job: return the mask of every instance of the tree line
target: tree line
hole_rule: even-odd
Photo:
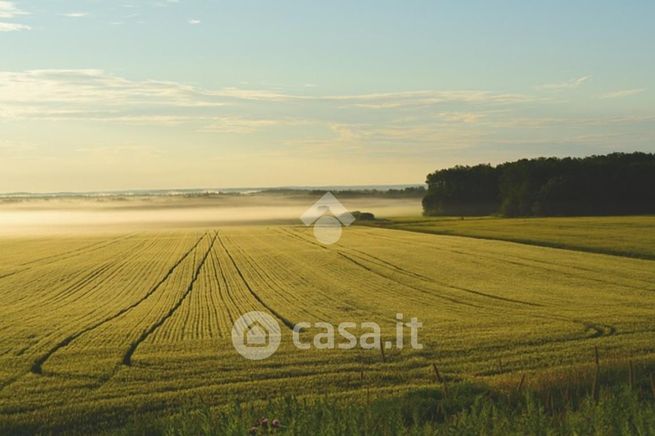
[[[631,214],[655,213],[655,153],[634,152],[592,156],[583,158],[547,158],[523,159],[494,166],[487,164],[471,166],[460,166],[436,171],[427,176],[428,190],[422,201],[425,215],[483,215],[498,214],[506,216],[553,216]]]

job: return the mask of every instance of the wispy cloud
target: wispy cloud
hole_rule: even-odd
[[[15,31],[30,30],[31,28],[30,26],[22,24],[16,23],[12,23],[0,22],[0,32],[8,32]]]
[[[197,25],[201,23],[201,21],[197,19],[189,19],[188,22],[188,24],[195,25]]]
[[[254,101],[279,102],[304,99],[304,96],[292,95],[273,90],[259,89],[250,89],[234,87],[227,87],[216,90],[209,91],[210,94],[218,97],[222,97],[230,99]]]
[[[228,116],[224,117],[218,117],[213,119],[201,130],[206,132],[237,133],[235,134],[250,133],[265,128],[306,124],[309,122],[305,120],[286,118],[273,118],[265,119],[247,118],[235,116]]]
[[[69,12],[60,14],[62,16],[72,18],[80,18],[88,16],[89,14],[88,12],[78,11],[71,11],[73,12]]]
[[[538,85],[535,89],[542,90],[557,90],[574,89],[579,87],[591,78],[591,76],[587,75],[561,82],[544,84]]]
[[[0,1],[0,18],[7,19],[11,19],[16,17],[20,15],[27,15],[27,12],[20,9],[11,1]]]
[[[0,19],[13,19],[19,16],[24,15],[28,15],[28,13],[18,8],[12,1],[8,1],[0,0]],[[9,32],[18,31],[29,30],[32,28],[26,24],[11,22],[0,22],[0,32]]]
[[[621,90],[610,92],[600,95],[601,96],[598,98],[605,99],[619,98],[636,95],[642,93],[647,90],[644,88],[640,88],[638,89],[631,89]]]
[[[16,103],[96,103],[101,106],[116,105],[145,105],[202,106],[222,104],[213,94],[194,87],[173,82],[149,80],[141,81],[133,81],[106,73],[101,70],[87,69],[75,70],[33,70],[22,72],[0,72],[0,102],[7,104]]]
[[[444,121],[451,123],[475,124],[482,120],[486,115],[478,112],[445,112],[438,114],[438,118]]]
[[[361,108],[376,109],[391,109],[426,106],[455,102],[464,103],[519,103],[534,100],[531,96],[520,94],[498,93],[486,91],[472,90],[450,91],[440,91],[424,90],[422,91],[396,92],[390,93],[380,93],[357,95],[329,96],[323,99],[341,101]]]
[[[438,144],[441,148],[471,143],[488,114],[500,105],[505,109],[534,99],[527,95],[475,90],[449,91],[430,90],[328,95],[317,93],[317,89],[298,85],[293,94],[276,89],[228,88],[206,89],[176,82],[149,80],[132,80],[93,69],[79,70],[35,70],[20,72],[0,72],[0,119],[9,120],[14,119],[71,121],[76,120],[113,123],[124,125],[184,126],[189,132],[248,136],[263,131],[274,133],[273,137],[292,143],[296,140],[305,147],[323,149],[333,146],[349,152],[373,145],[395,148],[408,144]],[[370,122],[370,111],[375,111],[376,122]]]
[[[177,82],[156,80],[134,80],[94,69],[52,70],[0,72],[0,120],[54,120],[64,122],[79,121],[113,123],[125,126],[148,126],[181,129],[191,135],[199,135],[205,140],[213,135],[239,135],[239,140],[259,144],[263,138],[270,144],[288,145],[294,150],[322,153],[337,149],[354,154],[375,152],[391,155],[407,148],[426,151],[463,148],[519,135],[562,136],[569,130],[601,126],[607,130],[620,128],[636,120],[565,119],[547,118],[541,113],[531,117],[524,109],[526,104],[533,109],[544,99],[527,94],[479,90],[437,90],[403,91],[355,94],[324,94],[317,88],[306,87],[301,84],[287,90],[230,87],[209,89]]]

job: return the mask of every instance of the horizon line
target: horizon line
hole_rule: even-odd
[[[204,188],[155,188],[115,189],[83,191],[24,191],[0,192],[0,197],[19,196],[73,196],[78,195],[82,196],[105,195],[120,195],[156,193],[167,194],[172,194],[176,192],[185,193],[214,193],[218,194],[223,193],[253,191],[259,192],[277,190],[298,190],[307,191],[319,189],[331,189],[335,190],[340,189],[350,190],[384,188],[390,189],[412,187],[426,186],[426,183],[410,183],[406,184],[364,184],[360,185],[356,184],[352,185],[290,185],[268,186],[244,187]]]

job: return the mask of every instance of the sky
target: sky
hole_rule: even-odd
[[[536,156],[581,156],[619,151],[655,151],[655,26],[655,1],[527,1],[247,0],[0,0],[0,192],[41,192],[139,189],[396,184],[423,183],[428,172],[457,164],[495,163]]]

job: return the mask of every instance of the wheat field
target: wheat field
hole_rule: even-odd
[[[293,394],[309,396],[331,393],[357,396],[396,391],[433,383],[431,365],[435,363],[452,379],[485,380],[588,362],[595,345],[607,356],[652,357],[655,353],[655,269],[652,261],[487,240],[354,226],[345,230],[340,243],[325,247],[316,242],[310,229],[292,225],[254,226],[65,236],[3,237],[0,241],[0,429],[21,426],[39,430],[113,428],[131,416],[145,413],[168,414],[196,400],[214,406]],[[384,338],[394,335],[396,312],[423,322],[419,336],[424,349],[362,350],[298,350],[287,340],[269,360],[247,361],[233,349],[230,336],[233,321],[252,309],[272,314],[287,333],[297,322],[379,322]]]

